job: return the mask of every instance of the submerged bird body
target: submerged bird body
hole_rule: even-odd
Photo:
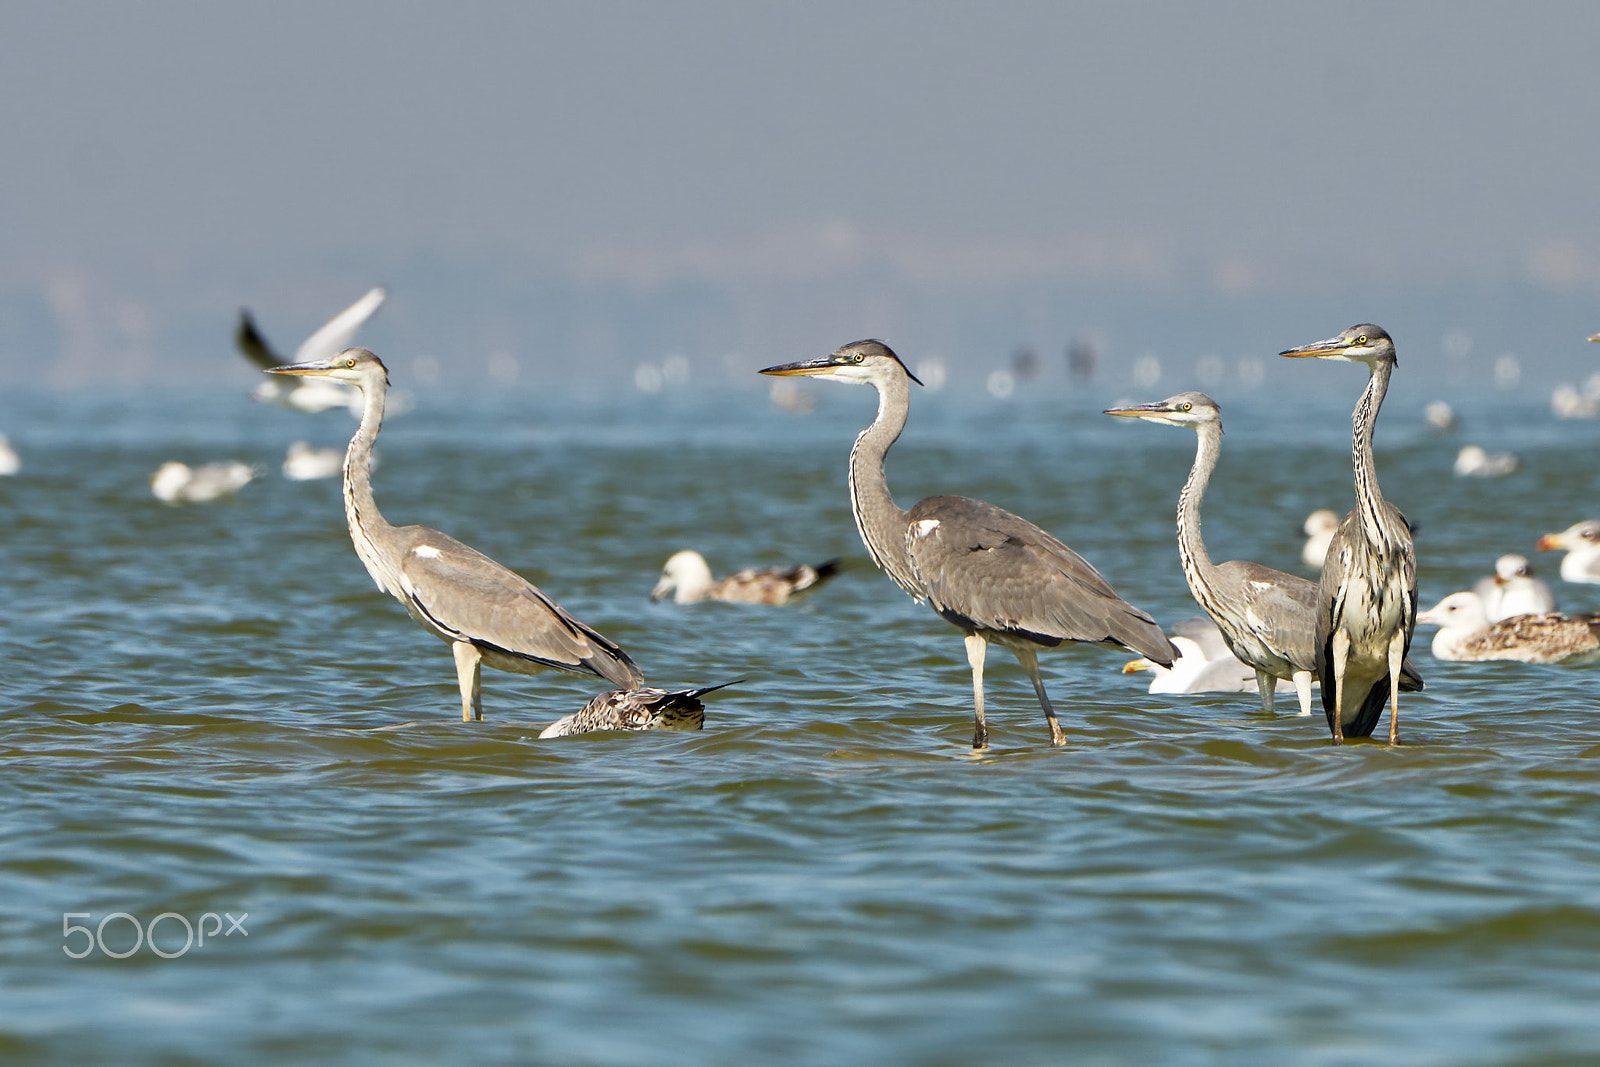
[[[650,597],[656,601],[673,592],[675,603],[692,603],[707,599],[738,603],[773,605],[782,605],[792,597],[815,588],[838,571],[839,560],[831,560],[814,566],[802,564],[786,568],[745,568],[720,580],[715,579],[703,556],[692,550],[681,550],[669,558]]]
[[[1496,574],[1485,577],[1476,582],[1472,591],[1479,597],[1488,622],[1495,622],[1515,616],[1529,614],[1547,614],[1557,611],[1557,603],[1548,585],[1531,574],[1529,560],[1520,554],[1508,553],[1499,557],[1496,562]]]
[[[1557,549],[1566,550],[1559,571],[1562,580],[1573,583],[1600,584],[1600,520],[1583,520],[1558,533],[1547,533],[1539,538],[1537,545],[1539,552]]]
[[[361,393],[340,382],[322,378],[307,378],[293,383],[273,380],[263,381],[254,392],[255,399],[310,412],[317,412],[333,408],[347,408],[359,416],[362,408]],[[376,286],[316,331],[300,345],[293,360],[295,364],[331,360],[347,347],[361,326],[375,314],[387,297],[387,289]],[[261,370],[271,371],[286,362],[263,337],[248,310],[242,310],[234,341],[240,352]]]
[[[1600,660],[1600,614],[1565,615],[1557,613],[1521,614],[1497,621],[1488,618],[1481,599],[1475,592],[1463,591],[1446,596],[1438,604],[1417,616],[1417,623],[1440,626],[1430,646],[1436,659],[1464,661],[1508,660],[1546,664],[1572,664]]]
[[[626,690],[640,687],[643,677],[623,650],[570,615],[526,579],[454,538],[425,526],[391,526],[378,511],[370,485],[371,450],[381,425],[388,382],[384,365],[370,350],[347,349],[334,360],[275,367],[273,373],[323,376],[358,386],[364,398],[362,421],[350,443],[344,466],[344,492],[347,520],[355,550],[378,587],[398,599],[421,626],[453,646],[464,720],[481,719],[480,665],[525,675],[551,669],[601,677]]]
[[[809,375],[874,386],[880,400],[876,419],[857,437],[849,462],[849,489],[857,528],[875,563],[918,602],[926,601],[941,616],[963,631],[974,684],[974,749],[987,747],[983,670],[987,645],[995,643],[1011,649],[1029,676],[1049,724],[1053,745],[1066,741],[1038,671],[1036,650],[1076,642],[1128,648],[1164,666],[1171,666],[1176,651],[1150,616],[1119,597],[1102,576],[1063,542],[1016,515],[984,502],[951,495],[925,498],[908,511],[895,505],[884,474],[885,454],[903,430],[909,408],[909,383],[916,380],[883,341],[869,340],[847,345],[826,358],[766,368],[762,374]]]
[[[580,710],[545,727],[539,735],[540,739],[570,736],[589,732],[663,730],[690,731],[703,729],[704,705],[699,698],[705,694],[725,686],[719,685],[694,689],[670,691],[647,687],[627,690],[612,690],[596,695]]]
[[[1370,378],[1353,412],[1352,451],[1357,504],[1335,531],[1322,572],[1317,604],[1316,663],[1325,712],[1335,745],[1346,736],[1369,736],[1376,727],[1386,702],[1391,706],[1390,743],[1398,743],[1398,692],[1403,663],[1414,631],[1417,593],[1415,552],[1409,526],[1400,511],[1382,497],[1376,477],[1372,445],[1374,426],[1396,362],[1393,340],[1380,327],[1363,323],[1327,340],[1280,353],[1289,357],[1309,357],[1366,363]]]

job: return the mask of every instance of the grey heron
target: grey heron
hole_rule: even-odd
[[[1333,538],[1321,574],[1316,623],[1316,664],[1325,712],[1335,745],[1348,736],[1369,736],[1378,724],[1386,701],[1390,703],[1390,744],[1398,744],[1398,698],[1402,668],[1414,631],[1417,608],[1416,559],[1411,531],[1402,513],[1383,498],[1376,477],[1373,447],[1375,422],[1397,361],[1392,338],[1377,325],[1360,323],[1329,339],[1279,353],[1290,358],[1315,358],[1364,363],[1369,369],[1369,380],[1353,411],[1352,449],[1356,506],[1345,516]]]
[[[1430,646],[1437,659],[1459,661],[1513,660],[1527,663],[1568,664],[1589,662],[1600,658],[1600,615],[1584,614],[1569,616],[1556,613],[1521,614],[1494,622],[1487,616],[1481,598],[1473,591],[1460,591],[1445,597],[1435,606],[1417,615],[1418,625],[1436,625],[1440,627]]]
[[[1179,496],[1177,515],[1178,548],[1183,570],[1193,596],[1218,627],[1235,657],[1254,668],[1264,713],[1272,714],[1277,680],[1291,681],[1296,688],[1302,715],[1310,716],[1312,679],[1315,668],[1315,623],[1318,586],[1310,581],[1249,561],[1236,560],[1214,564],[1201,535],[1200,505],[1219,457],[1223,430],[1219,406],[1204,392],[1184,392],[1162,401],[1108,410],[1106,414],[1192,429],[1197,435],[1197,449],[1191,470]]]
[[[917,380],[884,341],[863,340],[842,347],[827,357],[766,368],[761,373],[780,376],[804,375],[873,386],[880,401],[875,419],[858,437],[850,455],[848,483],[856,525],[872,558],[902,589],[963,631],[972,676],[975,726],[973,749],[987,748],[983,677],[986,648],[992,642],[1011,649],[1029,677],[1048,722],[1052,745],[1064,745],[1065,736],[1046,693],[1038,667],[1036,651],[1072,641],[1126,648],[1168,667],[1177,653],[1150,615],[1123,600],[1099,573],[1064,543],[1026,520],[992,505],[955,495],[924,498],[907,512],[895,504],[885,476],[885,455],[905,427],[909,406],[909,384]]]
[[[647,687],[624,690],[612,690],[596,695],[581,710],[546,726],[538,736],[542,739],[570,736],[589,732],[663,730],[690,731],[703,729],[704,706],[699,698],[705,694],[735,683],[731,682],[715,686],[673,691]]]
[[[1559,571],[1560,577],[1567,582],[1593,584],[1600,583],[1600,520],[1585,520],[1574,524],[1563,531],[1545,534],[1538,539],[1536,546],[1539,551],[1566,550]]]
[[[371,452],[382,422],[388,381],[385,365],[369,349],[350,348],[333,359],[272,368],[271,373],[324,378],[358,387],[363,398],[361,421],[347,449],[344,467],[344,495],[347,520],[355,551],[380,589],[396,597],[420,625],[452,646],[465,721],[481,720],[480,673],[482,665],[528,675],[548,668],[604,678],[625,690],[639,688],[643,675],[622,649],[570,615],[526,579],[466,545],[438,531],[422,526],[393,526],[379,513],[370,484]]]
[[[387,290],[376,286],[316,331],[301,343],[292,362],[298,364],[332,359],[348,346],[358,330],[376,313],[387,297]],[[362,406],[361,398],[354,390],[330,380],[315,379],[292,384],[269,380],[261,383],[254,392],[254,398],[310,412],[342,407],[359,414]],[[241,310],[235,337],[235,345],[243,355],[260,369],[269,371],[288,362],[275,351],[261,334],[247,308]]]
[[[694,550],[681,550],[667,560],[660,578],[651,593],[651,600],[659,600],[673,592],[675,603],[686,604],[707,599],[737,603],[779,605],[786,603],[791,597],[813,589],[837,572],[840,560],[833,559],[814,566],[801,564],[785,568],[745,568],[719,580],[715,579],[704,557]]]
[[[1516,552],[1500,555],[1496,561],[1494,574],[1483,578],[1474,584],[1473,591],[1479,597],[1488,622],[1496,622],[1518,615],[1551,613],[1557,611],[1557,603],[1548,585],[1532,575],[1529,560]]]
[[[1239,660],[1228,646],[1216,624],[1208,618],[1184,620],[1174,626],[1170,640],[1179,654],[1169,669],[1141,657],[1130,661],[1121,668],[1124,674],[1148,670],[1154,675],[1147,689],[1151,694],[1190,694],[1216,692],[1249,692],[1258,689],[1255,670]]]

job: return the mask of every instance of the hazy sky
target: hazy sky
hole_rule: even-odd
[[[785,297],[841,284],[949,294],[1086,285],[1254,296],[1508,286],[1600,295],[1600,5],[1584,3],[814,3],[456,3],[328,2],[91,4],[54,1],[0,5],[0,293],[43,292],[58,318],[116,305],[127,330],[156,332],[267,294],[295,315],[322,314],[422,260],[529,279],[645,291],[685,282],[726,296],[721,314],[739,340],[805,313],[772,311]]]

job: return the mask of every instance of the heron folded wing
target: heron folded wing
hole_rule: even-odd
[[[629,689],[642,683],[639,671],[622,649],[573,617],[526,579],[465,545],[437,534],[403,553],[400,569],[408,603],[448,636],[556,668],[581,673],[594,673]]]
[[[1229,561],[1219,566],[1218,571],[1231,587],[1234,601],[1242,607],[1251,632],[1268,647],[1298,666],[1308,670],[1314,668],[1315,656],[1318,585],[1306,579],[1248,561]]]
[[[1152,617],[1123,600],[1090,564],[1053,536],[1007,511],[964,498],[942,497],[923,501],[909,514],[908,557],[932,607],[954,623],[1002,632],[1012,632],[1044,644],[1058,644],[1064,640],[1119,643],[1166,665],[1173,661],[1171,646]]]

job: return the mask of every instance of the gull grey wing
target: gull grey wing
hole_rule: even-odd
[[[346,348],[360,327],[371,318],[386,299],[387,291],[382,287],[375,287],[316,331],[299,346],[294,363],[331,359]]]
[[[960,497],[933,497],[918,503],[908,514],[907,551],[914,571],[935,610],[957,626],[1015,633],[1048,646],[1067,640],[1117,643],[1168,666],[1175,652],[1151,616],[1124,601],[1091,565],[1058,539],[1019,517],[994,506]]]
[[[409,527],[396,533],[413,533],[412,543],[401,555],[399,567],[403,598],[419,619],[447,637],[562,670],[600,675],[623,688],[636,688],[643,682],[639,670],[618,646],[577,620],[523,577],[463,544],[427,528]]]

